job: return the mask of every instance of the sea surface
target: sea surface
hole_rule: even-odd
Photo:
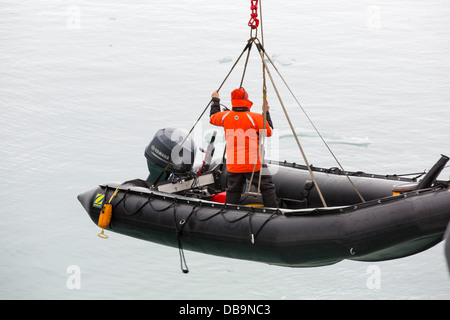
[[[26,1],[0,0],[0,295],[0,299],[214,299],[285,300],[308,299],[450,299],[450,280],[442,243],[426,251],[406,258],[376,263],[345,261],[329,266],[313,268],[287,268],[184,251],[190,272],[184,275],[180,270],[178,250],[109,232],[107,241],[96,236],[99,230],[77,200],[77,195],[102,183],[146,178],[148,174],[144,150],[158,129],[168,127],[190,130],[210,100],[211,93],[219,87],[249,39],[250,1],[206,0],[127,1],[121,0]],[[263,34],[259,29],[258,36],[282,77],[272,67],[271,74],[310,163],[322,167],[333,167],[337,164],[307,119],[306,113],[346,170],[383,174],[414,174],[426,171],[444,154],[450,155],[450,2],[445,0],[347,1],[285,1],[263,0]],[[276,129],[271,159],[304,163],[270,79],[266,77],[271,115]],[[252,50],[243,84],[258,112],[262,103],[262,64],[256,50]],[[230,106],[230,91],[240,85],[244,56],[220,90],[223,105]],[[207,112],[195,129],[196,142],[204,148],[211,131]],[[450,170],[448,166],[438,178],[449,180]],[[287,82],[293,97],[281,79]]]

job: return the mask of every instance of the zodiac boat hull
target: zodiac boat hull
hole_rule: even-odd
[[[313,267],[333,264],[345,259],[363,261],[380,261],[400,258],[423,251],[442,241],[450,216],[450,190],[447,182],[428,188],[404,192],[398,195],[392,196],[392,181],[386,185],[386,179],[374,178],[369,185],[385,196],[369,199],[363,203],[296,209],[230,205],[151,189],[134,185],[113,183],[101,185],[77,196],[94,223],[98,223],[101,207],[97,202],[101,197],[106,202],[118,187],[118,192],[112,201],[112,219],[106,230],[160,244],[220,256],[292,267]],[[336,179],[336,173],[317,173],[321,181]],[[279,184],[283,175],[294,176],[283,169],[280,176],[274,175],[274,181]],[[294,166],[292,170],[303,170]],[[336,200],[341,197],[336,193]]]

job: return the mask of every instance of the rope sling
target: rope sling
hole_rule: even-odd
[[[259,137],[259,146],[257,156],[261,159],[261,163],[260,174],[259,173],[258,178],[257,193],[251,192],[251,188],[253,181],[254,175],[256,170],[257,158],[255,162],[250,180],[248,184],[248,190],[243,194],[259,198],[263,198],[260,189],[261,183],[262,171],[264,160],[265,141],[267,130],[266,132],[267,118],[267,98],[266,75],[266,66],[263,62],[262,67],[262,75],[263,81],[262,85],[263,97],[263,125],[262,136]],[[252,12],[250,22],[249,20],[250,32],[250,36],[252,39],[252,33],[254,29],[257,33],[259,21],[257,18],[257,9],[258,0],[254,1],[252,0],[251,8]],[[261,29],[261,43],[264,48],[263,24],[262,15],[262,7],[260,3]],[[242,80],[241,82],[241,88],[242,86]]]
[[[324,207],[328,207],[307,158],[287,111],[276,86],[265,59],[267,59],[278,75],[322,141],[335,160],[355,191],[358,195],[362,202],[366,202],[363,197],[342,166],[312,121],[277,68],[265,49],[264,43],[261,0],[251,0],[251,17],[248,23],[250,30],[250,38],[247,42],[246,46],[236,60],[217,90],[219,92],[227,80],[246,51],[248,50],[240,85],[242,87],[248,63],[252,45],[255,44],[262,62],[263,78],[262,90],[263,92],[263,124],[262,136],[259,140],[259,148],[257,154],[261,161],[261,171],[264,161],[264,153],[266,133],[267,112],[266,108],[267,100],[266,72],[268,76],[282,108],[298,147]],[[244,194],[256,197],[262,197],[260,190],[262,172],[260,172],[257,187],[257,192],[251,192],[251,188],[256,170],[257,159],[256,159],[247,190]],[[180,145],[183,145],[199,122],[212,103],[212,100],[210,100]],[[257,36],[260,22],[258,18],[258,1],[260,10],[261,22],[261,42]],[[171,163],[171,159],[153,185],[155,187]]]

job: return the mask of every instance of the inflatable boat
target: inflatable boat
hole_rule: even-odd
[[[191,165],[196,148],[188,138],[180,147],[180,140],[170,138],[175,129],[167,128],[158,131],[145,150],[149,172],[148,179],[136,179],[124,182],[101,184],[77,197],[94,223],[105,230],[164,245],[179,248],[183,271],[187,272],[183,249],[230,258],[241,259],[288,267],[313,267],[333,264],[345,259],[361,261],[380,261],[400,258],[421,252],[442,241],[450,216],[450,182],[436,179],[450,158],[443,155],[430,170],[419,177],[371,174],[360,172],[344,172],[336,168],[324,168],[310,167],[327,203],[326,207],[322,205],[316,186],[312,181],[310,171],[306,166],[287,162],[267,161],[264,170],[273,175],[279,207],[275,208],[263,207],[260,199],[244,193],[239,206],[225,203],[226,168],[223,163],[214,163],[211,159],[213,138],[206,151],[205,160],[198,168]],[[173,164],[172,157],[176,148],[181,150],[186,161]],[[100,236],[105,236],[102,229]]]

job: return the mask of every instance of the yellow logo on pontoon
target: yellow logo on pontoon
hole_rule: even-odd
[[[98,208],[102,208],[103,203],[105,196],[105,194],[98,193],[95,197],[94,200],[93,206]]]

